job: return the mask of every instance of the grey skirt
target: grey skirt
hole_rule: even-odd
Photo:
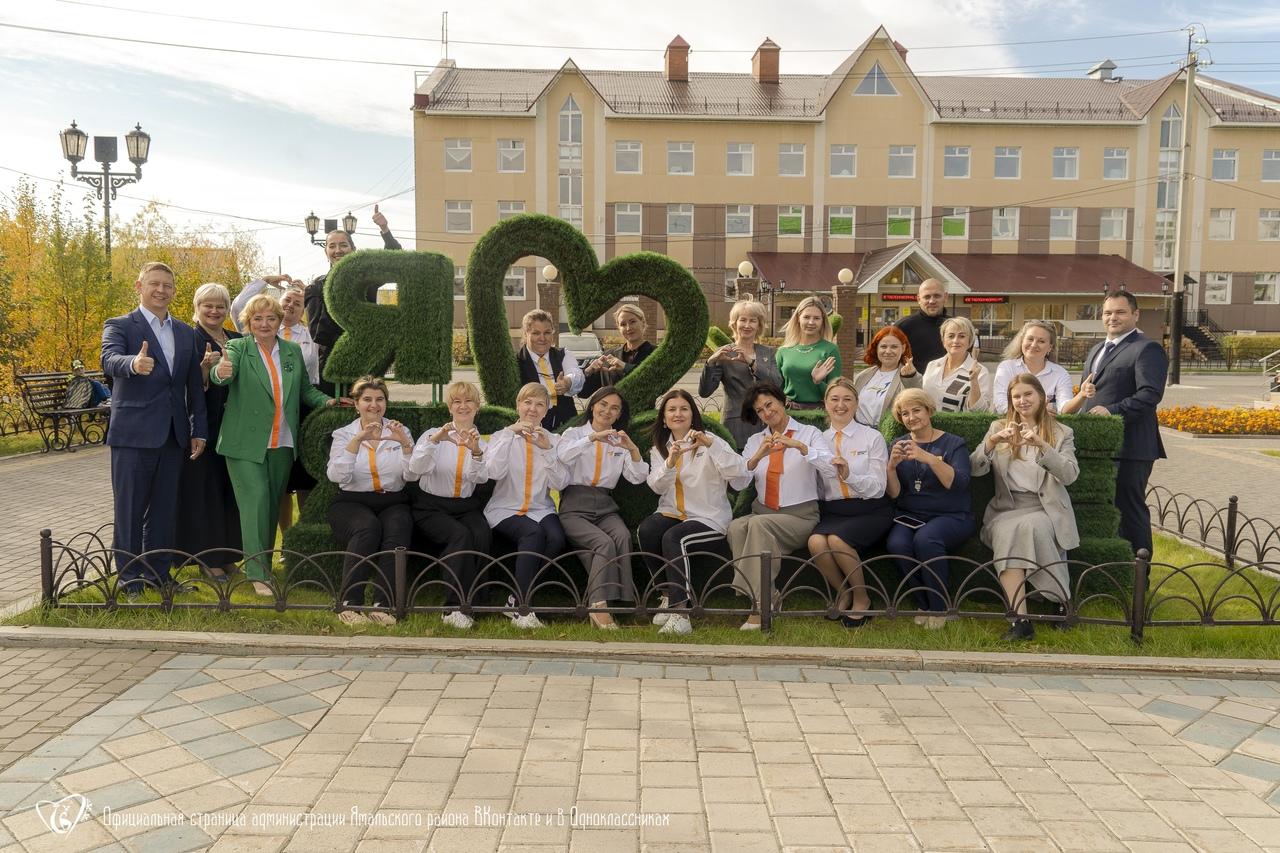
[[[995,515],[982,529],[981,540],[992,549],[996,570],[1023,569],[1027,571],[1027,580],[1031,587],[1050,600],[1062,602],[1070,597],[1071,589],[1066,554],[1057,544],[1051,519],[1044,510],[1037,495],[1031,492],[1011,492],[1015,507]]]

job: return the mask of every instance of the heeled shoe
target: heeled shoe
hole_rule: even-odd
[[[1030,620],[1025,618],[1020,618],[1011,623],[1010,628],[1003,638],[1005,641],[1014,642],[1024,642],[1034,639],[1035,631],[1034,626]]]

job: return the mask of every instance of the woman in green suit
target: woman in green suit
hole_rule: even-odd
[[[209,375],[214,384],[230,386],[216,451],[225,457],[240,516],[245,572],[259,595],[272,596],[269,550],[273,548],[279,506],[300,439],[300,402],[305,401],[311,408],[334,405],[335,401],[311,385],[300,346],[277,336],[284,312],[276,298],[261,293],[248,301],[239,318],[241,327],[251,334],[228,342],[223,357]]]

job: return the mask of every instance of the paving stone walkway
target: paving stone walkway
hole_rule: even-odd
[[[790,666],[693,666],[473,657],[226,657],[177,655],[143,663],[147,676],[0,773],[0,850],[256,851],[507,850],[629,851],[834,849],[853,850],[1280,851],[1280,686],[1260,681],[870,671]],[[73,794],[88,798],[88,813],[70,833],[52,834],[33,806]]]

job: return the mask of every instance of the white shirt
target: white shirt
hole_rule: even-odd
[[[1044,369],[1035,374],[1040,381],[1045,391],[1047,404],[1053,406],[1055,411],[1074,396],[1073,385],[1069,372],[1059,364],[1046,360]],[[1006,414],[1008,406],[1008,386],[1021,373],[1029,372],[1022,358],[1002,360],[996,370],[993,391],[993,410],[999,414]]]
[[[958,409],[943,406],[943,397],[950,380],[963,370],[969,373],[971,385],[976,384],[979,390],[979,397],[975,404],[969,404],[966,396],[961,411],[985,411],[991,406],[987,388],[990,373],[987,368],[978,362],[971,353],[959,368],[950,374],[944,375],[947,356],[943,356],[928,363],[922,382],[922,388],[931,397],[939,411],[954,411]]]
[[[176,349],[175,346],[173,320],[172,316],[166,312],[164,317],[158,316],[145,307],[139,306],[140,310],[160,344],[163,355],[170,373],[172,373]]]
[[[569,350],[564,349],[561,370],[570,383],[569,389],[563,395],[556,391],[557,399],[562,396],[575,397],[581,390],[585,382],[585,376],[575,357]],[[548,353],[540,355],[528,348],[528,354],[533,363],[542,383],[546,384],[542,377],[549,376],[553,384],[556,379]]]
[[[634,461],[629,450],[605,441],[594,441],[590,438],[594,431],[589,423],[565,431],[561,436],[557,449],[557,455],[566,472],[566,485],[585,485],[608,489],[614,489],[621,475],[634,484],[644,483],[649,471],[649,465],[642,460]]]
[[[891,371],[878,370],[858,394],[858,409],[855,418],[860,422],[867,425],[877,425],[884,414],[884,407],[888,390],[900,373],[896,369]]]
[[[281,397],[280,401],[281,407],[279,432],[277,448],[294,447],[294,441],[289,424],[287,414],[284,410],[284,376],[281,363],[278,339],[274,341],[270,353],[264,353],[262,348],[250,334],[247,338],[251,342],[263,363],[268,376],[268,383],[271,384],[274,366],[274,376],[279,378]],[[272,446],[268,439],[268,448]],[[272,388],[273,396],[276,390]]]
[[[423,491],[434,496],[449,498],[466,498],[472,495],[476,485],[485,482],[488,478],[483,459],[475,459],[469,449],[445,439],[436,444],[432,440],[444,427],[439,427],[427,431],[419,438],[407,463],[407,479],[417,480]],[[479,444],[483,452],[486,442],[482,438]]]
[[[382,440],[375,443],[363,440],[355,452],[348,450],[349,443],[362,430],[359,418],[332,432],[332,441],[326,475],[345,492],[397,492],[404,488],[406,480],[406,470],[409,457],[398,442],[391,436],[388,419],[382,418]],[[375,488],[374,475],[375,467],[378,480]],[[374,452],[371,460],[371,448]]]
[[[821,434],[832,448],[833,456],[841,456],[848,462],[848,474],[842,485],[833,465],[831,475],[822,478],[823,499],[830,501],[852,498],[873,499],[882,497],[886,492],[887,478],[888,448],[883,437],[876,429],[853,420],[840,431],[830,428]]]
[[[280,336],[297,344],[302,348],[304,361],[310,381],[314,385],[320,381],[318,347],[312,338],[306,325],[300,322],[288,327],[282,326],[279,332]],[[233,301],[230,310],[231,318],[236,329],[244,334],[245,330],[241,325],[239,318],[244,307],[251,298],[261,293],[270,285],[262,279],[256,279],[245,286]]]
[[[722,439],[708,433],[712,447],[702,447],[681,454],[677,467],[670,467],[655,447],[650,450],[650,469],[647,481],[651,489],[659,495],[658,513],[674,518],[698,521],[723,535],[733,515],[725,488],[743,489],[751,480],[743,459]]]
[[[819,479],[834,476],[834,469],[831,464],[832,450],[823,435],[815,426],[801,424],[793,418],[787,422],[784,432],[791,433],[791,437],[807,446],[808,454],[802,454],[798,448],[785,448],[781,453],[781,474],[778,480],[777,508],[791,506],[818,499]],[[774,464],[774,454],[768,454],[758,462],[752,473],[758,500],[766,505],[768,475],[770,467]],[[748,438],[742,453],[744,464],[753,457],[770,431],[766,428]]]
[[[495,484],[494,491],[484,511],[488,523],[493,526],[511,516],[521,514],[533,521],[538,521],[556,511],[548,490],[562,488],[564,484],[564,468],[557,460],[557,446],[561,439],[558,435],[542,430],[551,443],[548,449],[540,448],[522,436],[518,437],[509,429],[504,428],[493,434],[485,453],[485,473]]]
[[[1104,356],[1108,351],[1107,344],[1112,344],[1109,350],[1113,352],[1117,345],[1137,331],[1136,327],[1128,332],[1113,339],[1108,337],[1101,348],[1099,348],[1089,372],[1095,372]]]

